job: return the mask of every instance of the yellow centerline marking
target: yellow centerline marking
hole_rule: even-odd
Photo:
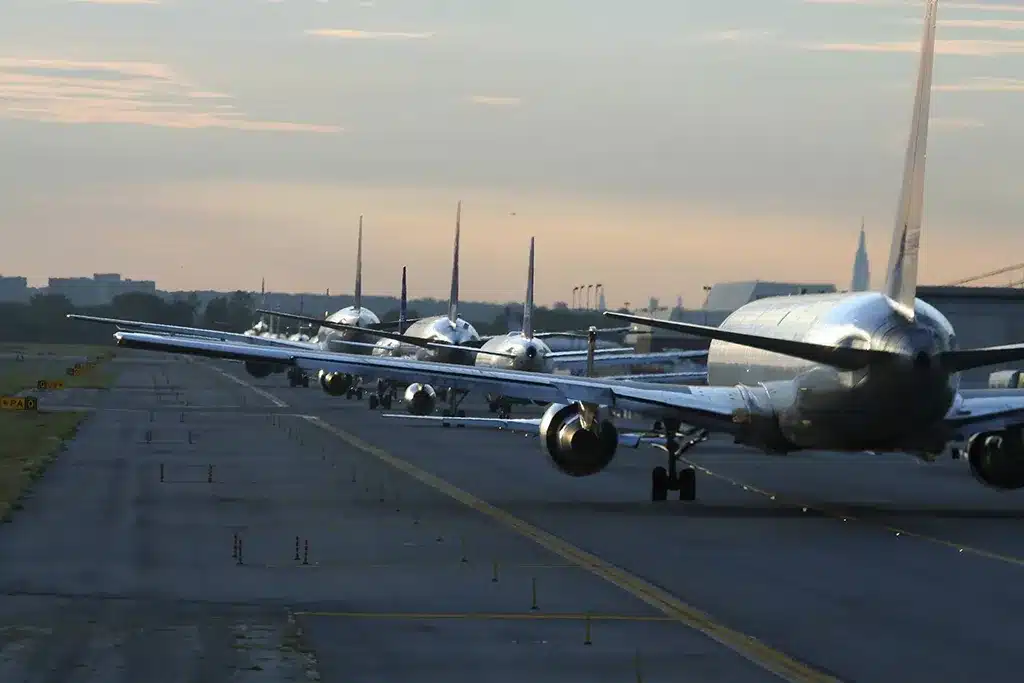
[[[295,616],[338,618],[407,620],[540,620],[563,621],[581,621],[589,619],[593,621],[652,622],[676,622],[675,617],[607,614],[565,613],[395,613],[361,612],[303,611],[295,611]]]
[[[685,603],[663,590],[549,533],[537,528],[425,471],[314,416],[305,416],[307,421],[333,434],[353,447],[366,453],[476,511],[640,599],[670,618],[696,630],[757,666],[793,683],[838,683],[838,679],[817,670],[751,637],[716,622],[708,615]]]
[[[680,460],[709,476],[742,488],[753,493],[766,497],[780,505],[786,505],[815,511],[837,520],[845,521],[854,521],[886,530],[897,536],[906,536],[957,550],[961,554],[968,554],[1017,566],[1024,567],[1024,559],[989,551],[897,527],[864,519],[820,505],[808,504],[770,492],[713,471],[690,460],[682,458]]]

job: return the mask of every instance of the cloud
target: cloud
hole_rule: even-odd
[[[499,96],[473,95],[468,98],[474,104],[493,106],[517,106],[521,104],[521,100],[519,97]]]
[[[776,35],[774,31],[755,29],[725,29],[727,30],[714,31],[702,34],[697,37],[698,40],[709,42],[753,42],[772,38]]]
[[[991,57],[1008,54],[1024,54],[1024,41],[996,40],[936,40],[936,54],[945,55]],[[803,49],[815,51],[897,53],[917,53],[921,50],[919,42],[909,42],[849,43],[818,43],[802,45]]]
[[[965,10],[985,12],[1006,13],[1024,12],[1024,6],[1020,5],[1006,4],[976,3],[956,3],[950,2],[942,4],[942,10]],[[804,0],[804,4],[877,6],[892,7],[923,6],[923,2],[916,0],[909,2],[905,0]]]
[[[89,4],[116,5],[160,5],[162,0],[68,0],[72,3]]]
[[[368,31],[353,29],[311,29],[304,32],[308,35],[318,37],[348,39],[386,39],[399,40],[428,39],[434,36],[434,32],[404,32],[382,31]]]
[[[230,95],[202,89],[180,77],[166,65],[148,62],[115,62],[1,57],[0,62],[0,118],[71,124],[96,123],[119,123],[184,129],[223,128],[238,130],[332,133],[342,130],[335,126],[250,119],[233,105],[216,101],[231,99]]]
[[[1024,80],[1020,79],[997,77],[975,77],[964,83],[937,85],[932,88],[936,91],[955,92],[1024,92]]]
[[[1024,20],[1014,19],[944,19],[937,22],[940,27],[959,28],[994,29],[1000,30],[1017,31],[1024,30]]]
[[[975,129],[984,127],[984,122],[974,119],[965,119],[936,117],[930,119],[929,124],[933,129],[947,130],[956,130]]]

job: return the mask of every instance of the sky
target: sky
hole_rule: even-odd
[[[408,265],[410,296],[447,297],[456,204],[462,200],[461,294],[471,300],[519,300],[524,294],[529,236],[537,237],[537,301],[570,300],[575,285],[602,283],[610,306],[645,303],[650,295],[699,307],[706,284],[753,279],[848,284],[863,216],[875,287],[884,277],[916,77],[923,7],[917,0],[515,0],[1,0],[0,16],[0,272],[44,284],[47,277],[116,272],[170,289],[258,289],[264,276],[271,291],[352,291],[358,216],[364,214],[364,289],[375,294],[398,293],[401,268]],[[1023,260],[1024,154],[1024,0],[966,3],[941,0],[920,270],[922,284],[940,284]]]

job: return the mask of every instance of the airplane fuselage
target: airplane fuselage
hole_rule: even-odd
[[[348,330],[337,330],[321,326],[313,340],[322,349],[328,351],[356,354],[367,354],[367,347],[363,347],[342,343],[344,341],[372,344],[376,342],[378,338],[364,333]],[[367,327],[381,323],[379,319],[372,311],[365,308],[350,307],[339,310],[327,317],[327,321],[359,327]]]
[[[480,339],[479,334],[471,324],[460,318],[453,324],[446,315],[419,319],[405,330],[404,335],[431,341],[460,345],[471,345]],[[424,348],[389,339],[380,339],[372,350],[372,354],[378,356],[413,357],[419,360],[466,365],[473,365],[473,354],[465,351],[434,348]]]
[[[783,355],[717,340],[711,342],[707,363],[708,385],[749,387],[752,412],[777,423],[776,446],[780,451],[804,448],[835,450],[930,450],[946,438],[940,427],[955,398],[960,378],[936,366],[934,355],[957,347],[954,331],[948,320],[931,305],[915,299],[915,318],[912,322],[903,317],[883,293],[859,293],[773,297],[752,302],[735,311],[719,326],[724,330],[808,342],[826,346],[880,350],[900,354],[897,359],[851,372]]]
[[[551,350],[545,342],[537,338],[526,339],[520,332],[513,332],[506,335],[491,338],[482,345],[481,350],[512,354],[512,357],[481,353],[477,355],[475,365],[481,367],[522,371],[551,373],[554,369],[554,363],[550,356]]]

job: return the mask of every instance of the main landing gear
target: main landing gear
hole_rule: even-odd
[[[496,413],[499,419],[508,419],[510,416],[512,407],[511,402],[506,399],[499,399],[499,400],[489,402],[489,409],[491,413]]]
[[[300,369],[295,367],[293,367],[288,370],[287,374],[290,387],[298,387],[300,386],[308,388],[310,384],[310,379],[308,375]]]
[[[376,393],[370,395],[368,401],[369,410],[375,410],[378,406],[385,410],[390,410],[395,396],[395,388],[383,380],[378,380],[377,389]]]
[[[652,501],[665,501],[670,490],[678,491],[680,501],[693,501],[696,497],[696,471],[692,466],[678,470],[678,462],[684,453],[709,437],[706,430],[695,428],[684,433],[682,444],[677,439],[677,433],[681,425],[679,421],[666,419],[662,424],[666,438],[665,449],[668,454],[668,467],[655,467],[652,472],[652,486],[651,497]]]
[[[442,412],[442,417],[466,417],[465,411],[458,408],[469,392],[453,389],[449,389],[445,392],[448,405]],[[450,427],[449,423],[442,423],[442,427]],[[456,425],[459,427],[464,427],[464,425]]]

